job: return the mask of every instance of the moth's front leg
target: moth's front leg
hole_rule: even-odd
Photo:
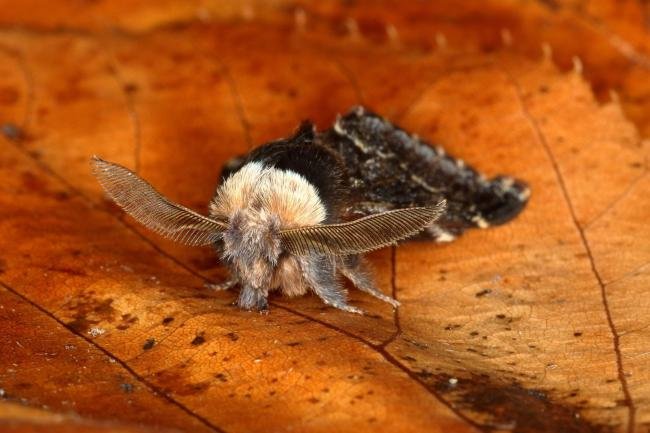
[[[268,289],[257,288],[249,283],[244,283],[241,288],[237,302],[237,304],[241,309],[250,310],[256,310],[263,313],[268,313]]]
[[[205,283],[205,287],[211,290],[219,291],[223,291],[228,290],[234,287],[239,284],[239,279],[234,276],[230,276],[229,278],[221,282],[217,283]]]
[[[216,283],[205,283],[204,286],[210,290],[221,291],[229,290],[239,284],[241,280],[240,280],[239,276],[235,267],[227,263],[228,273],[228,277],[224,280],[220,282]],[[215,244],[216,247],[220,244]]]
[[[326,304],[345,311],[358,314],[364,314],[363,310],[348,304],[346,298],[346,293],[339,283],[336,278],[336,266],[334,260],[325,256],[300,257],[300,263],[304,278],[307,283],[318,297]]]
[[[247,310],[256,310],[264,313],[268,312],[268,295],[273,275],[275,269],[273,265],[265,260],[239,260],[231,268],[232,275],[237,275],[239,278],[241,289],[238,297],[237,304],[240,308]]]

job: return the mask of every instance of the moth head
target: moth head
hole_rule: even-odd
[[[277,216],[265,210],[243,208],[235,212],[231,217],[222,235],[223,244],[222,253],[222,258],[236,273],[241,281],[256,287],[265,287],[269,285],[273,272],[279,260],[282,250],[280,234],[281,222]]]
[[[272,266],[276,265],[282,250],[280,233],[281,229],[281,222],[278,216],[264,210],[244,208],[234,212],[222,234],[224,254],[225,259],[240,266],[244,269],[261,260]]]

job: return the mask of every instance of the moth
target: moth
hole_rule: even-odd
[[[240,285],[237,306],[247,310],[268,311],[268,293],[276,290],[287,296],[300,296],[312,291],[327,305],[352,313],[364,313],[360,308],[348,304],[346,291],[338,279],[339,272],[361,290],[397,308],[399,303],[376,287],[362,254],[417,236],[432,238],[440,242],[451,241],[469,227],[483,228],[510,220],[522,210],[529,196],[528,188],[523,182],[502,175],[490,181],[463,162],[448,155],[439,147],[433,147],[362,107],[355,107],[348,114],[339,117],[330,129],[318,133],[310,121],[304,121],[292,136],[264,144],[245,155],[234,158],[223,167],[220,183],[209,205],[209,215],[202,215],[164,197],[147,182],[125,167],[93,157],[91,161],[94,173],[110,198],[143,225],[169,239],[189,245],[213,245],[230,272],[230,280],[210,287],[223,290]]]

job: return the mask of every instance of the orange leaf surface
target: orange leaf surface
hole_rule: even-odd
[[[649,312],[650,254],[648,147],[636,126],[648,118],[643,79],[644,62],[612,43],[612,31],[640,52],[649,44],[635,4],[626,2],[628,14],[599,3],[468,2],[461,8],[426,3],[402,6],[334,3],[254,2],[228,7],[221,2],[136,2],[127,10],[117,3],[65,1],[46,14],[37,1],[25,1],[0,13],[0,301],[0,429],[12,432],[120,432],[387,431],[644,432],[650,424]],[[526,211],[508,225],[469,232],[450,245],[416,242],[370,254],[379,287],[403,303],[399,310],[352,289],[350,301],[373,314],[358,316],[327,308],[314,296],[292,299],[272,297],[269,316],[241,311],[231,305],[235,293],[209,291],[202,286],[225,276],[213,250],[175,246],[140,228],[104,197],[87,163],[93,153],[130,167],[175,201],[205,213],[223,161],[262,142],[288,135],[306,117],[325,129],[339,113],[360,102],[491,175],[506,173],[528,181],[533,192]],[[620,101],[602,99],[610,86],[622,88]],[[589,54],[593,45],[614,47],[606,57]],[[586,68],[565,69],[578,54]],[[541,54],[544,41],[553,49],[553,56]],[[621,62],[621,70],[607,70],[612,63]]]

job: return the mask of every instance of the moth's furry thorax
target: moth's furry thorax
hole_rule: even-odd
[[[252,214],[259,213],[258,221],[262,213],[277,216],[280,229],[300,227],[318,224],[324,221],[327,217],[326,208],[321,200],[315,187],[308,182],[303,176],[294,172],[265,166],[259,162],[250,162],[226,179],[222,186],[218,190],[210,205],[210,215],[216,218],[229,221],[239,212],[245,211],[248,218],[252,218]]]

